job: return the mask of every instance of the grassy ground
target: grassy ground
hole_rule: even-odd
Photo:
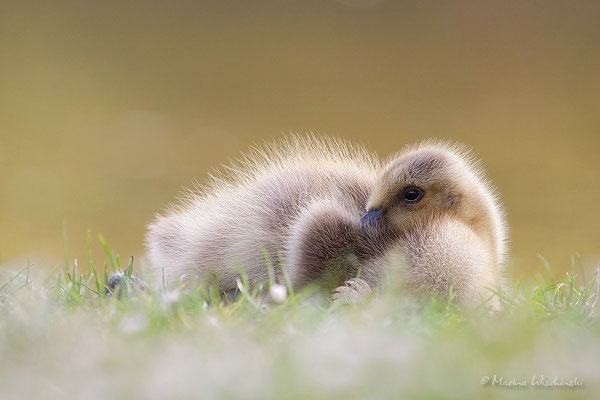
[[[582,275],[553,278],[548,270],[534,283],[502,294],[502,310],[493,313],[485,305],[465,311],[448,301],[419,305],[390,290],[359,305],[334,306],[307,291],[290,295],[280,305],[245,288],[240,300],[232,304],[221,304],[218,294],[187,289],[169,292],[148,290],[140,293],[106,298],[105,280],[112,266],[117,270],[121,261],[106,248],[109,267],[99,274],[79,274],[77,265],[68,261],[54,272],[30,266],[15,274],[3,273],[0,282],[0,399],[48,398],[117,399],[148,398],[152,399],[223,398],[265,399],[353,398],[561,398],[595,398],[600,392],[600,325],[598,319],[599,281]],[[132,272],[133,263],[124,263],[125,276]]]

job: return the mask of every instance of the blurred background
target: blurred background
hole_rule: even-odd
[[[521,279],[542,270],[537,254],[542,253],[558,272],[570,268],[571,257],[579,252],[588,269],[600,265],[598,156],[600,147],[600,3],[596,1],[487,1],[461,2],[362,0],[274,1],[116,1],[94,2],[72,1],[0,2],[0,266],[21,267],[29,257],[33,264],[51,267],[63,258],[61,226],[67,221],[71,257],[86,258],[86,232],[102,233],[123,257],[142,255],[145,224],[186,186],[205,180],[208,172],[255,143],[281,137],[286,133],[312,131],[357,141],[385,156],[408,144],[431,136],[463,142],[475,149],[501,193],[508,214],[511,231],[511,275]],[[97,257],[102,253],[95,238],[94,251]]]

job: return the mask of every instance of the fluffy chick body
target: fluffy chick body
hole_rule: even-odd
[[[281,276],[280,261],[285,262],[294,286],[299,287],[317,278],[333,264],[345,263],[344,257],[351,254],[360,229],[359,219],[380,169],[379,160],[362,149],[343,142],[325,139],[292,137],[286,141],[270,145],[261,150],[255,149],[221,175],[213,176],[210,183],[198,192],[187,192],[178,205],[173,206],[148,226],[147,247],[154,278],[164,277],[169,282],[179,282],[180,277],[191,274],[200,281],[218,285],[222,291],[235,289],[240,266],[251,281],[258,282],[269,278],[265,255],[271,260],[277,273]]]
[[[387,274],[391,284],[399,291],[418,295],[424,298],[451,296],[461,304],[476,304],[480,301],[491,301],[489,305],[498,306],[498,301],[488,289],[499,289],[504,286],[503,275],[498,273],[496,263],[491,252],[482,240],[469,226],[458,220],[450,218],[441,218],[430,223],[421,230],[417,230],[405,235],[388,249],[381,258],[373,261],[383,272]]]

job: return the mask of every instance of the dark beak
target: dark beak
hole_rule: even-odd
[[[360,219],[361,225],[364,226],[373,225],[375,224],[381,219],[383,212],[381,208],[377,209],[371,210],[368,210]]]

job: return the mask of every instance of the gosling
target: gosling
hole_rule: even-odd
[[[223,292],[236,289],[241,267],[251,283],[269,279],[267,261],[272,264],[278,280],[283,283],[283,268],[287,268],[293,286],[298,289],[308,283],[324,279],[329,271],[343,271],[342,277],[329,279],[336,282],[352,277],[357,268],[349,268],[361,230],[359,218],[364,212],[368,197],[381,170],[379,160],[364,149],[339,140],[312,137],[291,136],[284,141],[268,145],[262,149],[255,148],[238,162],[227,168],[225,174],[217,174],[208,185],[196,192],[187,192],[179,202],[149,225],[146,240],[150,270],[149,279],[177,284],[183,278],[205,284],[217,285]]]
[[[201,192],[188,192],[181,201],[149,225],[147,240],[148,255],[155,276],[174,283],[185,277],[216,285],[224,292],[234,290],[241,266],[251,282],[266,281],[269,276],[267,264],[271,264],[278,280],[283,281],[285,268],[294,287],[299,288],[316,281],[331,290],[359,274],[369,288],[379,287],[385,274],[384,264],[402,264],[405,287],[443,295],[452,289],[459,290],[461,297],[468,297],[484,285],[497,286],[501,283],[506,239],[504,215],[492,188],[479,167],[463,148],[432,141],[408,149],[391,158],[385,165],[364,149],[338,140],[294,136],[287,140],[250,153],[239,163],[230,168],[231,177],[217,176]],[[456,231],[468,240],[457,243],[445,239],[458,237]]]
[[[361,218],[362,224],[377,226],[380,238],[387,239],[389,244],[384,252],[376,257],[379,273],[389,270],[396,271],[397,281],[414,292],[445,296],[450,290],[462,302],[479,298],[491,293],[489,289],[500,289],[505,285],[503,268],[506,256],[507,240],[507,227],[504,213],[495,190],[486,178],[480,165],[464,147],[432,141],[427,141],[393,156],[384,168],[374,187],[367,203],[367,211]]]

